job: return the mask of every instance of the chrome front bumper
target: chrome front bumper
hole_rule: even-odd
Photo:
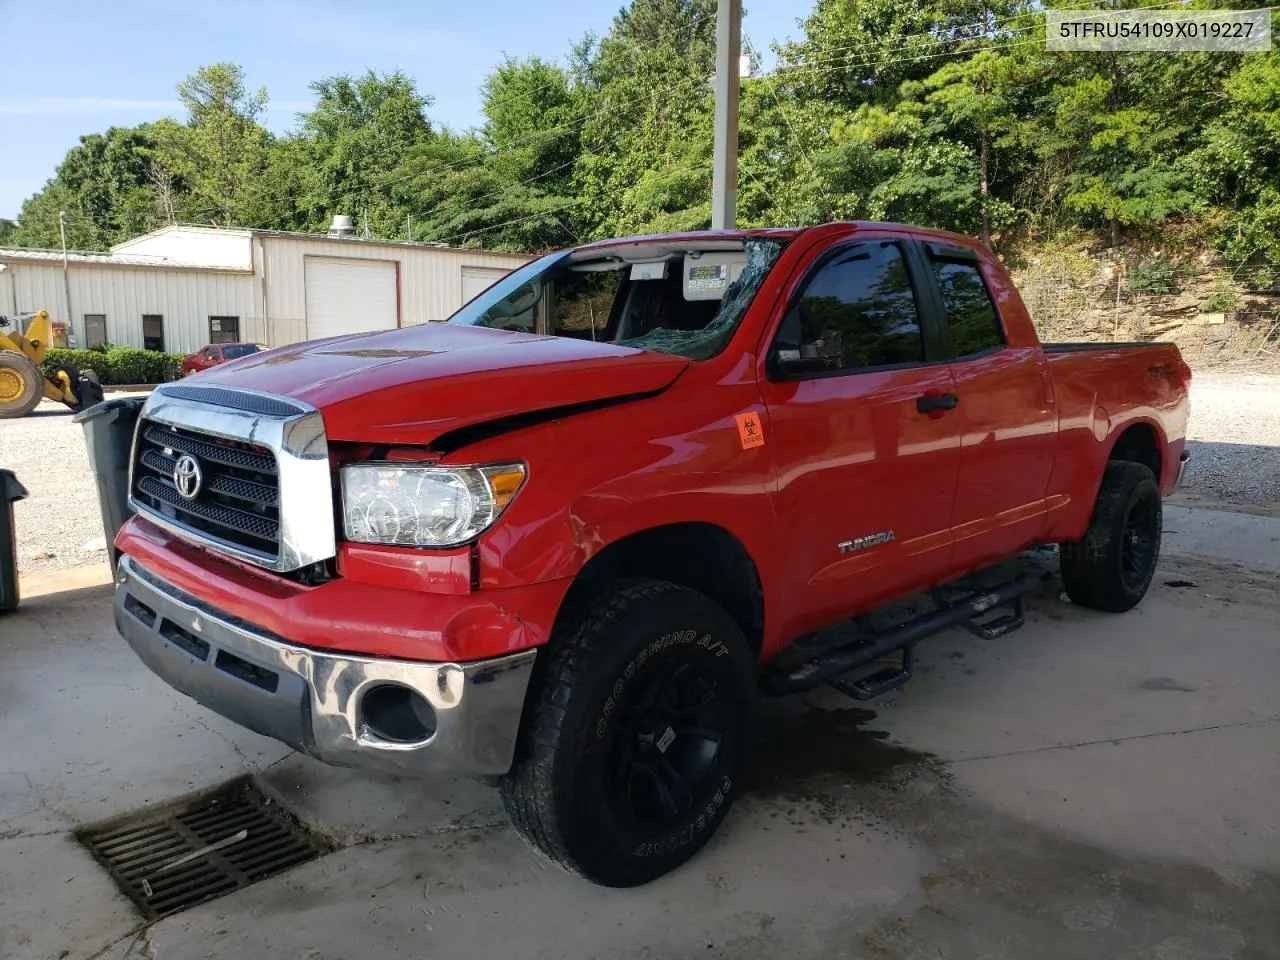
[[[227,718],[331,764],[375,768],[401,774],[491,775],[505,773],[510,767],[535,651],[468,663],[431,663],[342,655],[300,647],[212,607],[142,568],[126,555],[118,565],[114,612],[117,628],[148,667],[171,686]],[[370,729],[362,704],[367,693],[403,686],[425,698],[434,717],[434,731],[418,741],[389,740]]]

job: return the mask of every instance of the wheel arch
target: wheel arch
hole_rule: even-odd
[[[643,577],[675,583],[697,590],[721,606],[736,622],[747,640],[753,657],[760,657],[764,637],[764,595],[761,577],[755,561],[737,536],[722,526],[710,522],[690,521],[660,525],[630,532],[607,544],[590,558],[577,574],[561,606],[560,618],[584,599],[596,594],[613,580],[630,577]]]
[[[1157,484],[1163,488],[1164,454],[1164,440],[1158,424],[1144,419],[1129,424],[1119,432],[1111,446],[1107,460],[1136,462],[1148,467],[1156,478]]]

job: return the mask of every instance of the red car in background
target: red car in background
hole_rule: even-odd
[[[251,355],[265,349],[261,344],[238,342],[235,343],[210,344],[198,351],[185,357],[182,362],[182,376],[185,377],[228,361]]]

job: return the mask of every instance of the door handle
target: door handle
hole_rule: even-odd
[[[921,413],[927,413],[945,411],[955,409],[958,405],[958,397],[953,393],[927,393],[918,397],[916,401],[917,410]]]

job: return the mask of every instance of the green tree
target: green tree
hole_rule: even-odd
[[[1280,52],[1274,51],[1243,57],[1238,69],[1223,80],[1221,96],[1214,98],[1214,117],[1205,124],[1203,142],[1189,157],[1198,194],[1208,203],[1226,211],[1220,237],[1224,249],[1233,259],[1244,260],[1259,254],[1280,263]]]
[[[536,57],[521,61],[508,57],[484,81],[482,110],[486,119],[482,132],[486,145],[494,154],[493,161],[507,177],[516,182],[537,181],[540,190],[550,193],[566,193],[572,178],[572,168],[579,154],[583,98],[575,88],[570,71]]]
[[[60,244],[59,216],[67,214],[67,243],[71,248],[99,250],[151,228],[154,221],[154,205],[148,173],[157,147],[157,126],[146,124],[135,128],[112,127],[104,133],[82,136],[78,145],[69,150],[54,176],[41,191],[24,201],[19,217],[19,225],[10,238],[11,243],[34,247],[54,247]]]
[[[586,235],[594,236],[662,229],[704,227],[710,223],[711,95],[709,82],[714,68],[714,0],[636,0],[617,14],[609,31],[590,52],[582,71],[591,92],[582,131],[582,152],[574,172],[574,188],[579,199],[578,214]]]
[[[802,21],[803,39],[778,46],[777,51],[787,82],[801,102],[822,101],[853,109],[863,104],[893,105],[903,82],[927,78],[939,62],[933,58],[945,50],[947,13],[939,3],[914,0],[818,0],[810,14]]]
[[[232,63],[218,63],[202,67],[177,85],[177,91],[190,117],[186,126],[171,123],[158,125],[160,162],[164,170],[186,182],[189,196],[183,213],[191,219],[223,225],[252,225],[261,217],[257,194],[260,176],[267,165],[271,136],[258,122],[269,100],[265,88],[250,93],[244,85],[244,69]]]
[[[537,185],[514,182],[491,162],[492,154],[484,140],[472,134],[458,135],[446,130],[435,139],[414,149],[399,169],[392,187],[392,197],[406,209],[414,211],[414,238],[465,246],[484,246],[498,249],[535,250],[567,245],[577,238],[567,225],[570,215],[568,200],[544,192]]]
[[[980,50],[970,57],[947,62],[918,85],[904,84],[904,90],[917,90],[925,95],[926,104],[937,111],[939,122],[933,126],[938,134],[962,143],[976,156],[977,187],[981,235],[984,242],[991,248],[993,222],[1001,227],[1012,221],[1012,205],[993,196],[991,187],[994,153],[999,146],[1006,145],[1017,120],[1017,58],[988,48]]]
[[[1195,134],[1178,117],[1158,109],[1145,95],[1149,87],[1132,54],[1109,53],[1085,56],[1089,62],[1054,86],[1046,104],[1057,138],[1048,140],[1049,146],[1068,151],[1072,168],[1064,197],[1065,206],[1086,216],[1085,223],[1106,226],[1112,246],[1119,245],[1122,226],[1151,226],[1196,205],[1186,153],[1187,138]]]
[[[396,201],[390,187],[404,161],[415,149],[436,137],[426,113],[432,98],[418,92],[414,81],[400,71],[382,76],[370,70],[359,76],[341,75],[324,79],[310,85],[318,99],[312,110],[300,116],[300,128],[278,158],[296,173],[291,178],[276,165],[272,187],[288,186],[291,179],[295,190],[272,202],[273,215],[290,221],[298,229],[323,230],[337,212],[368,221],[372,234],[382,237],[403,237],[408,210]]]

